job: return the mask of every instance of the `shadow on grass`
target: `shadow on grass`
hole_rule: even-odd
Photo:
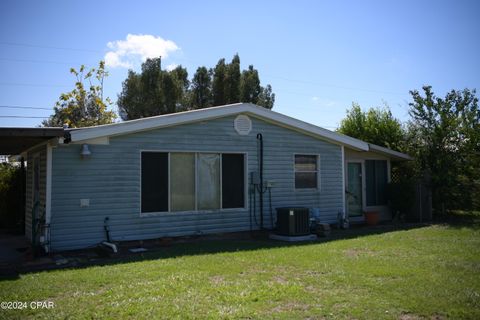
[[[282,242],[268,239],[268,232],[248,232],[220,235],[193,237],[185,237],[171,240],[167,243],[158,240],[138,241],[119,244],[120,250],[118,254],[111,254],[109,249],[95,249],[72,251],[61,253],[70,263],[58,267],[53,263],[33,267],[25,266],[19,266],[6,275],[0,275],[0,281],[16,279],[22,274],[60,269],[79,269],[94,266],[107,266],[134,262],[190,256],[221,253],[301,246],[307,246],[341,240],[352,239],[367,236],[427,227],[433,225],[430,223],[404,223],[400,224],[383,224],[376,226],[355,225],[347,230],[333,229],[330,236],[313,241],[303,242]],[[457,212],[432,223],[433,224],[446,224],[455,228],[467,228],[480,229],[480,212]],[[128,248],[144,246],[148,251],[141,253],[130,253]]]

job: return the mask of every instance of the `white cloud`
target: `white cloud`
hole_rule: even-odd
[[[148,58],[162,57],[162,59],[166,59],[170,53],[180,50],[180,49],[172,40],[164,40],[163,38],[151,35],[138,35],[128,34],[125,40],[120,40],[109,42],[107,45],[111,50],[107,52],[104,58],[107,66],[112,67],[120,67],[127,68],[132,67],[133,62],[138,62],[138,60],[144,61]]]
[[[311,98],[313,99],[311,100],[316,101],[320,99],[316,96],[315,96]]]
[[[178,67],[178,64],[174,63],[167,65],[166,69],[167,71],[171,71]]]

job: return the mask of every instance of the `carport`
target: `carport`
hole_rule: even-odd
[[[20,163],[21,173],[19,177],[20,192],[15,191],[19,198],[21,208],[14,210],[19,220],[25,220],[26,210],[26,206],[31,207],[31,204],[26,204],[26,158],[24,158],[28,151],[37,146],[47,144],[48,141],[54,138],[64,137],[64,128],[29,128],[7,127],[0,127],[0,155],[11,156],[17,156]],[[15,263],[19,261],[25,252],[25,246],[29,244],[21,231],[15,230],[16,234],[7,227],[0,230],[0,274],[4,267]],[[6,217],[8,213],[3,212],[0,218]]]

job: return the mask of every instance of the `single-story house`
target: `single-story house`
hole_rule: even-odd
[[[411,159],[407,155],[325,129],[252,104],[241,103],[84,128],[63,130],[61,136],[57,131],[43,136],[43,140],[21,152],[27,163],[25,228],[26,238],[42,244],[49,252],[90,247],[106,240],[107,232],[112,241],[137,240],[200,234],[232,232],[273,227],[276,208],[289,206],[316,208],[322,222],[336,223],[339,212],[346,212],[351,221],[363,221],[363,211],[380,211],[382,220],[390,218],[385,195],[385,188],[390,179],[391,162]]]

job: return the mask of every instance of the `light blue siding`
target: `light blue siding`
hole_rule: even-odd
[[[110,138],[110,145],[90,145],[91,157],[87,159],[80,159],[80,145],[59,146],[53,149],[51,241],[53,251],[87,247],[105,240],[103,221],[107,215],[110,219],[110,229],[112,240],[136,240],[185,235],[250,230],[249,209],[236,210],[230,209],[211,212],[196,212],[166,213],[153,216],[140,216],[140,150],[216,152],[243,152],[248,154],[248,173],[258,170],[257,145],[256,134],[262,133],[264,141],[264,180],[273,181],[272,196],[272,207],[293,206],[319,207],[324,221],[332,222],[336,220],[337,212],[343,208],[342,197],[342,176],[341,147],[285,128],[252,118],[253,128],[248,136],[238,135],[233,127],[233,116],[213,120],[142,132]],[[320,154],[320,190],[294,190],[294,155],[297,153]],[[268,193],[264,194],[264,208],[265,226],[270,227],[270,208]],[[90,199],[89,207],[80,207],[80,199]],[[257,207],[259,197],[257,193]]]

